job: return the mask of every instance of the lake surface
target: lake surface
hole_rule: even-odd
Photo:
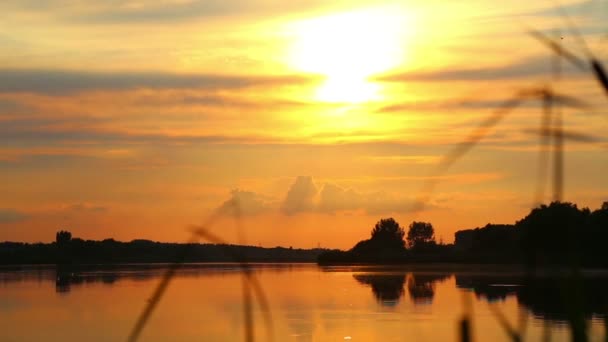
[[[312,264],[256,264],[251,268],[267,299],[271,326],[266,326],[265,313],[256,300],[253,307],[254,333],[257,341],[268,341],[268,329],[276,341],[458,341],[458,325],[465,313],[472,315],[472,335],[476,341],[509,341],[506,331],[501,325],[499,316],[524,334],[526,340],[537,341],[549,336],[551,341],[565,341],[571,339],[567,321],[569,309],[575,307],[584,314],[592,341],[604,340],[606,320],[603,315],[608,310],[608,275],[603,272],[588,273],[574,284],[558,273],[547,273],[535,278],[527,278],[515,272],[494,271],[488,266],[482,271],[462,267],[457,270],[413,270],[406,267],[322,267]],[[0,270],[0,341],[125,341],[136,321],[163,276],[163,265],[138,265],[88,270],[59,272],[52,267]],[[190,264],[181,269],[173,279],[141,335],[140,341],[244,341],[243,272],[236,264]]]

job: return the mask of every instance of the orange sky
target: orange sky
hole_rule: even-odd
[[[229,241],[236,242],[235,226],[225,205],[232,197],[240,201],[247,243],[266,246],[323,247],[347,248],[368,235],[375,221],[392,215],[405,227],[414,219],[432,222],[443,241],[451,243],[455,230],[493,223],[512,223],[526,214],[532,205],[537,184],[539,137],[529,131],[539,128],[540,112],[538,101],[528,101],[492,131],[483,142],[441,176],[424,212],[412,213],[410,208],[443,156],[501,103],[519,90],[551,83],[555,90],[580,98],[590,106],[583,111],[563,109],[566,128],[595,137],[594,143],[566,142],[565,199],[595,209],[607,200],[607,99],[591,75],[562,62],[562,81],[551,81],[551,52],[525,32],[532,27],[552,37],[559,33],[565,46],[582,57],[584,52],[551,1],[509,1],[500,6],[487,1],[370,1],[326,2],[158,0],[101,2],[57,0],[37,1],[10,0],[0,3],[0,111],[0,241],[51,241],[56,230],[67,229],[86,239],[114,238],[183,241],[189,237],[188,226],[199,224],[216,211],[223,217],[211,228]],[[599,59],[607,64],[606,0],[566,1],[562,5]],[[548,181],[544,201],[551,199]]]

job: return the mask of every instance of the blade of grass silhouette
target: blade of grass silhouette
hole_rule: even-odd
[[[564,292],[569,313],[568,318],[570,327],[571,337],[573,341],[587,341],[587,333],[582,312],[582,298],[578,268],[578,256],[574,254],[571,250],[569,254],[570,264],[572,268],[569,285],[569,290]],[[554,144],[553,149],[554,154],[553,201],[561,202],[563,196],[564,176],[564,140],[563,117],[561,107],[556,103],[554,123],[551,136],[553,137]],[[585,51],[588,58],[594,62],[594,58],[585,43],[580,34],[574,27],[565,13],[558,4],[558,8],[564,18],[567,22],[572,34],[576,36]],[[556,54],[554,59],[553,68],[553,78],[558,81],[561,76],[561,56]],[[574,241],[575,236],[568,237]],[[561,48],[561,43],[556,44]]]
[[[245,342],[254,342],[254,323],[251,293],[247,277],[243,276],[242,279],[243,312],[244,328]],[[241,212],[239,202],[237,198],[233,198],[229,203],[234,211],[233,216],[235,220],[235,225],[237,233],[237,238],[240,245],[245,245],[246,241],[244,233],[241,224]]]
[[[582,309],[583,303],[582,299],[580,274],[578,264],[578,256],[574,252],[570,251],[569,255],[570,265],[572,269],[568,290],[564,292],[569,313],[568,318],[570,327],[571,337],[573,341],[587,341],[588,338],[585,324],[585,320]],[[553,179],[554,183],[554,201],[561,201],[563,196],[564,168],[564,137],[563,122],[561,107],[557,104],[554,127],[552,136],[554,141],[554,175]],[[567,23],[570,31],[577,39],[583,50],[590,62],[592,69],[608,95],[608,88],[602,81],[602,75],[605,80],[605,72],[590,50],[587,46],[582,36],[574,26],[565,12],[559,4],[558,0],[554,0],[557,4],[558,9],[561,15]],[[561,66],[560,62],[563,55],[556,54],[553,72],[554,79],[559,79],[561,75]],[[561,49],[561,44],[555,43],[553,44]],[[572,236],[569,238],[573,239],[576,237]]]
[[[461,319],[459,329],[459,340],[462,342],[470,342],[472,341],[471,332],[471,324],[470,319],[466,316],[465,316]]]
[[[549,97],[554,101],[561,103],[567,106],[585,108],[586,104],[576,98],[565,95],[558,95],[545,88],[525,90],[521,92],[515,97],[506,101],[492,114],[487,118],[462,142],[456,145],[439,163],[438,170],[442,171],[446,170],[455,162],[462,157],[487,135],[487,133],[503,119],[508,114],[522,103],[526,98]]]
[[[491,312],[496,318],[500,325],[505,331],[509,337],[513,342],[521,342],[521,336],[510,324],[505,316],[502,312],[496,305],[492,303],[488,303]]]
[[[459,325],[459,340],[462,342],[473,342],[472,329],[472,319],[473,315],[471,295],[468,291],[462,291],[462,303],[464,311]]]
[[[606,93],[607,97],[608,95],[608,75],[600,62],[594,59],[591,63],[593,71],[596,76],[597,79],[601,84]]]
[[[578,43],[582,48],[584,53],[588,60],[592,70],[598,81],[599,81],[608,96],[608,77],[606,72],[599,60],[595,57],[593,53],[586,43],[586,42],[581,33],[574,24],[559,2],[560,1],[554,0],[558,9],[560,15],[566,23],[569,31],[576,39]]]
[[[583,49],[584,54],[590,59],[594,59],[593,55],[591,51],[585,41],[582,35],[570,18],[570,17],[566,12],[561,4],[559,0],[553,0],[554,4],[558,11],[558,13],[566,23],[568,29],[573,36],[574,36],[578,43]]]
[[[251,272],[249,264],[246,261],[243,256],[236,252],[220,238],[208,231],[205,227],[199,226],[193,226],[193,234],[200,238],[220,245],[224,250],[226,254],[231,256],[244,270],[244,274],[249,281],[250,286],[257,299],[261,309],[264,315],[264,319],[267,333],[268,341],[273,341],[274,337],[272,333],[273,329],[272,322],[268,301],[262,288],[254,274]]]
[[[608,74],[600,61],[592,57],[588,62],[588,64],[564,48],[559,44],[555,42],[550,38],[535,30],[529,30],[529,34],[551,49],[553,52],[567,60],[580,69],[585,71],[589,69],[592,71],[600,85],[604,90],[608,97]]]
[[[547,164],[549,155],[545,148],[549,144],[550,136],[541,133],[540,136],[541,140],[539,162],[539,176],[537,180],[537,185],[536,204],[541,204],[544,197],[545,173],[548,166]],[[542,95],[542,105],[543,109],[540,130],[542,132],[549,130],[552,124],[553,114],[553,98],[548,92]],[[559,81],[561,74],[560,55],[555,55],[551,60],[552,81]],[[561,36],[559,30],[555,35]],[[561,44],[556,45],[561,49],[562,48]]]
[[[561,201],[563,194],[563,190],[564,176],[563,172],[564,168],[563,163],[564,163],[563,156],[564,155],[563,148],[562,116],[561,107],[559,103],[553,103],[553,99],[549,97],[549,106],[551,107],[555,106],[554,125],[559,131],[554,133],[554,166],[553,189],[553,201]],[[553,77],[557,82],[561,77],[561,60],[559,55],[554,56],[553,69]],[[561,47],[560,43],[557,44]]]
[[[565,278],[561,290],[562,298],[566,305],[566,309],[567,319],[571,335],[571,340],[575,342],[584,342],[588,341],[588,334],[585,317],[583,311],[584,301],[581,284],[580,270],[577,265],[572,264],[570,275]],[[571,262],[573,261],[571,256]]]
[[[244,317],[245,329],[245,341],[250,342],[254,342],[254,333],[253,329],[254,323],[252,309],[253,311],[251,294],[247,277],[242,277],[243,306]]]
[[[543,202],[545,186],[545,175],[547,170],[549,159],[547,148],[549,144],[549,135],[540,134],[540,143],[539,148],[540,148],[538,172],[537,185],[534,204],[534,206]],[[546,130],[550,128],[552,116],[552,109],[550,97],[544,95],[542,101],[543,109],[541,119],[541,130]]]
[[[561,46],[561,45],[555,42],[550,38],[546,36],[540,32],[535,30],[529,30],[528,33],[535,38],[551,49],[553,52],[569,61],[571,63],[578,68],[584,71],[588,70],[586,63],[581,59]]]
[[[435,173],[435,177],[431,177],[428,181],[424,182],[423,186],[416,200],[409,211],[415,213],[422,211],[430,199],[430,197],[438,181],[437,176],[442,174],[447,171],[451,165],[467,153],[471,149],[486,135],[488,131],[507,115],[512,110],[520,104],[524,100],[521,95],[503,103],[496,111],[479,125],[469,136],[466,140],[458,144],[441,159]]]
[[[463,156],[487,135],[488,131],[502,120],[507,114],[513,110],[522,103],[524,99],[521,95],[504,102],[497,111],[483,121],[465,140],[454,147],[440,162],[438,168],[440,170],[446,170],[455,162]]]
[[[564,157],[563,155],[564,137],[562,129],[562,114],[558,107],[556,111],[554,120],[556,128],[553,135],[554,143],[554,157],[553,194],[553,201],[561,202],[563,195],[564,171]]]
[[[519,307],[521,308],[517,311],[519,312],[518,319],[518,326],[517,331],[521,339],[522,340],[523,340],[527,330],[528,320],[529,315],[527,310],[523,308]]]
[[[230,256],[240,265],[244,272],[244,279],[248,281],[247,288],[253,289],[253,293],[256,295],[264,316],[268,340],[273,342],[274,338],[272,332],[272,320],[270,314],[268,302],[262,288],[258,282],[256,277],[251,272],[249,266],[246,262],[245,258],[235,251],[223,240],[207,231],[206,226],[211,226],[214,221],[218,218],[219,212],[214,212],[207,221],[204,226],[197,226],[193,232],[192,237],[177,257],[175,262],[170,265],[141,314],[138,319],[128,338],[128,342],[133,342],[137,341],[152,314],[166,290],[174,275],[184,262],[190,250],[191,246],[201,238],[217,244],[223,249],[226,254]],[[251,337],[250,341],[253,341],[253,329],[249,329],[246,333],[246,338]],[[251,299],[249,301],[247,312],[251,313]],[[254,321],[250,320],[252,326]]]
[[[500,107],[496,110],[479,125],[473,131],[465,140],[459,143],[449,151],[440,161],[435,171],[434,176],[425,182],[414,204],[409,211],[416,213],[424,209],[430,198],[431,194],[439,180],[437,176],[444,174],[454,163],[460,159],[483,139],[494,126],[495,126],[505,117],[525,100],[529,98],[535,98],[549,96],[554,102],[558,102],[570,107],[583,108],[588,107],[585,103],[573,97],[565,95],[557,94],[546,88],[533,88],[521,91],[514,97],[502,103]]]
[[[149,320],[150,316],[157,306],[160,300],[164,294],[170,282],[177,271],[184,262],[188,255],[192,244],[197,241],[196,236],[193,236],[189,241],[182,249],[180,253],[176,258],[176,261],[169,265],[167,270],[161,279],[161,281],[148,301],[144,309],[137,319],[136,323],[128,337],[127,341],[132,342],[137,341],[141,333]],[[212,224],[217,218],[216,214],[210,216],[205,224],[208,225]]]
[[[544,320],[543,325],[543,339],[542,337],[543,342],[550,342],[551,340],[551,330],[550,323],[546,320]]]
[[[604,327],[605,341],[608,342],[608,309],[607,309],[604,314],[603,321]]]

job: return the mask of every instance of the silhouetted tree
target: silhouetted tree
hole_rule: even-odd
[[[56,243],[60,245],[63,245],[69,242],[72,238],[72,234],[68,231],[60,230],[62,231],[60,231],[56,233]]]
[[[591,212],[586,208],[579,210],[575,204],[566,202],[552,202],[549,206],[543,205],[534,209],[524,218],[516,223],[516,227],[521,230],[523,247],[529,263],[575,263],[580,261],[580,253],[588,233],[587,222]]]
[[[404,237],[405,233],[404,230],[399,224],[399,223],[392,218],[381,219],[381,220],[377,222],[371,232],[371,240],[381,242],[389,246],[401,247],[402,249],[405,245]]]
[[[381,262],[394,261],[404,256],[405,246],[404,237],[405,233],[402,227],[392,218],[386,218],[377,222],[371,232],[371,239],[359,241],[349,252],[356,260],[368,262]]]
[[[592,212],[589,217],[588,230],[583,243],[587,264],[593,264],[599,266],[604,266],[608,265],[608,250],[605,245],[608,240],[608,202],[604,202],[600,208]]]
[[[410,248],[418,248],[424,245],[427,245],[435,242],[434,230],[431,223],[423,222],[417,222],[415,221],[410,224],[408,232],[407,237],[408,244]]]

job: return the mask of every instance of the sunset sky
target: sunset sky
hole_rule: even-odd
[[[215,212],[220,216],[209,229],[231,242],[237,242],[230,199],[239,200],[246,243],[265,246],[324,247],[348,248],[368,235],[376,220],[392,216],[405,227],[415,219],[433,223],[437,238],[452,243],[454,231],[494,223],[511,223],[527,214],[533,204],[538,176],[540,105],[538,101],[527,101],[496,127],[482,143],[440,176],[435,171],[441,158],[501,104],[520,90],[548,84],[589,104],[584,110],[563,109],[565,128],[594,137],[594,142],[566,141],[565,200],[595,209],[608,199],[608,99],[590,72],[579,71],[562,60],[560,82],[551,81],[552,52],[526,32],[531,29],[542,31],[582,58],[584,49],[570,32],[554,1],[409,1],[159,0],[2,0],[0,10],[0,241],[52,241],[56,231],[63,228],[84,239],[145,239],[180,242],[189,239],[189,226],[202,223]],[[566,1],[561,5],[598,59],[608,66],[608,0]],[[410,211],[429,177],[439,180],[423,212]],[[547,176],[544,200],[549,202],[551,189]]]

